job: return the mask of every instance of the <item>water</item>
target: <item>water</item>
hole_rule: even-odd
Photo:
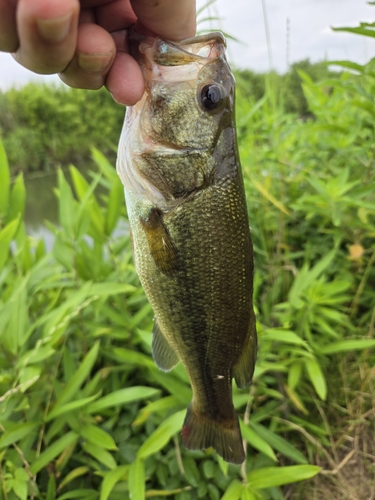
[[[47,220],[57,226],[59,222],[58,201],[54,190],[57,185],[57,172],[40,173],[25,175],[26,196],[25,219],[26,229],[28,234],[38,239],[43,238],[48,251],[52,250],[54,241],[54,236],[45,224]],[[115,236],[119,236],[129,234],[129,227],[127,221],[121,219],[113,234]],[[90,181],[88,174],[89,167],[81,169],[80,167],[80,172]],[[70,176],[68,172],[65,177],[68,182],[70,182]],[[98,190],[100,193],[100,186]]]
[[[46,244],[48,251],[52,249],[54,237],[50,230],[45,225],[46,220],[56,225],[58,224],[58,204],[54,189],[57,185],[57,172],[51,173],[42,173],[25,175],[26,196],[25,219],[26,229],[28,234],[39,239],[43,238]]]

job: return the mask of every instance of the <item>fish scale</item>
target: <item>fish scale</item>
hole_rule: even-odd
[[[212,446],[227,462],[240,463],[245,459],[238,419],[232,403],[232,377],[240,388],[251,382],[255,362],[257,341],[252,301],[253,285],[253,253],[241,170],[237,150],[233,107],[234,82],[224,55],[222,34],[211,34],[176,44],[149,37],[137,40],[137,50],[133,49],[144,73],[146,84],[145,96],[141,103],[126,111],[131,114],[126,122],[119,149],[118,171],[125,185],[125,196],[132,233],[135,266],[156,318],[153,334],[153,356],[158,366],[166,372],[180,361],[184,364],[192,386],[193,398],[186,415],[182,433],[183,444],[189,449],[204,449]],[[215,102],[210,102],[211,96],[220,96]],[[170,65],[168,61],[168,46],[171,52]],[[214,85],[212,92],[207,94],[210,85]],[[186,72],[186,83],[180,71]],[[158,70],[149,71],[156,64]],[[157,52],[163,46],[162,56]]]

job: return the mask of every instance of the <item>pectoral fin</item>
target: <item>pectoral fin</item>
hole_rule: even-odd
[[[257,338],[255,321],[255,317],[253,313],[250,323],[247,335],[240,355],[234,367],[233,375],[235,379],[236,383],[239,388],[243,388],[250,384],[252,379],[254,370],[257,351]]]
[[[180,361],[176,353],[169,343],[168,341],[161,331],[156,321],[153,328],[152,351],[153,357],[157,365],[161,370],[165,371],[169,371]]]
[[[147,219],[141,219],[141,223],[146,235],[150,252],[158,269],[168,276],[172,276],[178,270],[178,255],[167,228],[163,221],[161,212],[156,209],[152,209]]]

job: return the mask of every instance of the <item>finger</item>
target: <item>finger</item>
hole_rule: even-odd
[[[119,0],[115,0],[110,3],[96,8],[97,18],[98,23],[110,32],[112,32],[125,29],[135,23],[137,19],[135,14],[129,1]]]
[[[96,16],[94,10],[95,9],[81,9],[79,19],[79,24],[90,23],[96,23]]]
[[[106,81],[106,87],[111,93],[115,101],[121,104],[128,105],[134,105],[141,99],[144,91],[144,79],[140,67],[132,57],[125,52],[118,52],[114,62],[108,74]]]
[[[79,26],[78,33],[76,54],[68,66],[59,76],[67,85],[77,88],[93,89],[93,90],[101,88],[104,84],[106,76],[115,58],[116,52],[115,42],[108,32],[95,24],[90,23],[86,23]]]
[[[156,34],[164,38],[171,40],[182,40],[186,38],[194,36],[196,28],[196,7],[195,0],[137,0],[132,0],[132,5],[139,22],[146,28]]]
[[[13,52],[17,50],[19,42],[18,39],[16,21],[16,2],[14,1],[12,2],[8,0],[0,0],[0,51]]]
[[[37,73],[44,74],[50,74],[60,72],[67,66],[74,55],[76,46],[79,9],[79,0],[19,0],[17,12],[17,21],[20,43],[20,47],[14,55],[15,59],[25,67]]]

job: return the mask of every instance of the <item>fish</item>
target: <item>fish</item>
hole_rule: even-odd
[[[130,44],[132,54],[140,65],[145,81],[145,91],[141,101],[127,109],[118,149],[117,171],[124,185],[126,205],[131,230],[134,264],[155,316],[152,341],[152,354],[157,366],[166,373],[181,361],[189,377],[193,395],[182,428],[182,443],[189,450],[203,450],[211,447],[226,461],[239,464],[246,460],[238,418],[232,402],[232,378],[240,389],[250,384],[253,376],[257,347],[256,321],[253,306],[253,250],[242,174],[237,146],[234,110],[235,83],[225,55],[226,43],[224,36],[219,32],[193,37],[177,43],[157,37],[139,35],[133,31]]]

